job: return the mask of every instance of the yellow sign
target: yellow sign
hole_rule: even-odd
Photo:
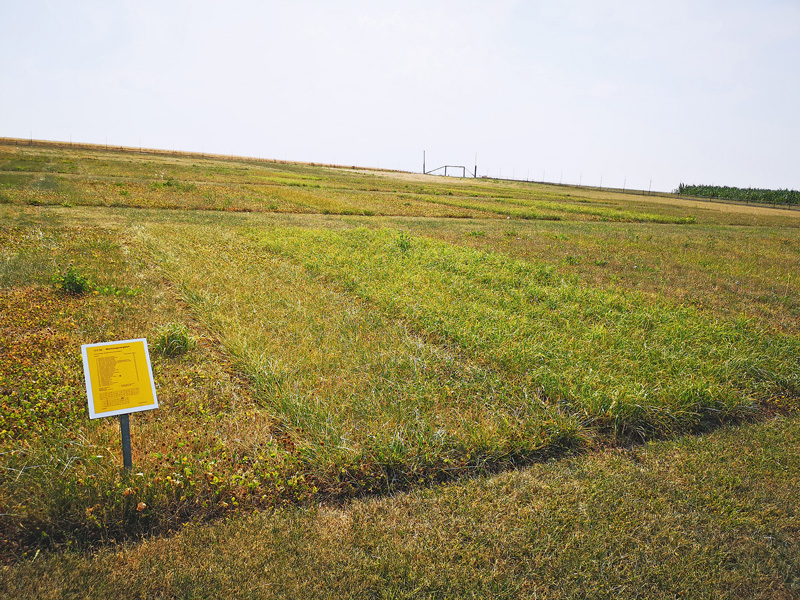
[[[106,417],[158,408],[158,404],[146,340],[142,339],[129,340],[83,345],[81,347],[90,414],[91,419]]]

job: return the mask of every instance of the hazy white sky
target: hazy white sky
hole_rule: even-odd
[[[0,136],[115,144],[421,171],[423,149],[429,168],[445,164],[473,165],[477,152],[478,174],[577,183],[646,189],[672,190],[681,182],[800,189],[800,0],[640,0],[358,1],[130,0],[0,0]]]

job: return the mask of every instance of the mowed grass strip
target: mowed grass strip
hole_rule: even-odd
[[[388,230],[357,229],[338,231],[277,228],[250,232],[269,251],[292,258],[308,269],[377,306],[383,313],[467,355],[538,392],[554,406],[586,423],[619,436],[643,438],[694,429],[705,421],[745,416],[757,410],[758,401],[778,397],[798,398],[800,343],[796,337],[768,333],[746,318],[722,320],[709,313],[635,293],[586,286],[576,277],[554,276],[552,266],[469,249]]]
[[[579,204],[570,197],[556,197],[556,201],[539,199],[528,190],[518,189],[510,199],[503,196],[467,200],[462,197],[453,197],[446,195],[424,195],[419,198],[430,203],[476,210],[526,220],[561,220],[570,216],[574,219],[580,217],[596,217],[602,221],[672,224],[690,224],[695,222],[694,216],[676,216],[643,211],[622,210],[594,204],[587,200]]]
[[[553,461],[491,477],[481,477],[392,496],[306,510],[292,508],[235,517],[209,525],[191,525],[173,537],[147,540],[141,544],[105,549],[90,558],[75,553],[51,554],[6,568],[0,578],[0,595],[21,599],[83,596],[89,589],[93,598],[393,598],[525,598],[548,599],[593,598],[795,598],[800,592],[800,421],[780,418],[761,423],[720,429],[707,436],[696,436]]]

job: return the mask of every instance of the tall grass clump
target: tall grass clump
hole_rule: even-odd
[[[169,358],[174,358],[185,354],[191,350],[196,346],[196,340],[191,334],[187,326],[179,323],[169,323],[158,328],[156,332],[156,337],[153,346],[154,352]]]

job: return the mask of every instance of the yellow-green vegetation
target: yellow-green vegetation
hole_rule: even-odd
[[[194,157],[145,156],[120,153],[73,151],[53,145],[42,147],[0,145],[0,201],[13,204],[108,206],[250,212],[270,212],[349,215],[385,215],[543,219],[594,219],[625,222],[690,223],[695,221],[694,215],[677,215],[663,207],[641,206],[624,198],[576,198],[568,191],[513,183],[476,180],[438,185],[410,180],[404,181],[358,171],[256,161],[220,161]]]
[[[114,598],[411,598],[535,598],[539,599],[604,598],[795,598],[800,592],[800,522],[798,512],[800,481],[800,423],[796,417],[719,430],[710,434],[550,461],[491,477],[484,476],[389,497],[353,502],[345,506],[316,506],[237,515],[215,524],[190,524],[176,535],[102,550],[89,558],[76,553],[45,554],[3,570],[0,585],[2,597],[43,599],[71,597]]]
[[[797,453],[788,453],[783,471],[719,450],[723,438],[774,455],[774,430],[797,441],[795,417],[656,446],[648,476],[636,465],[650,461],[648,441],[792,414],[800,397],[800,213],[749,207],[700,206],[667,198],[486,180],[462,180],[268,162],[0,144],[0,544],[14,587],[45,564],[58,571],[83,560],[74,551],[189,527],[177,538],[151,544],[209,545],[205,536],[230,535],[255,553],[258,543],[249,530],[279,539],[280,550],[257,550],[293,572],[347,561],[344,555],[374,536],[376,553],[341,567],[340,589],[395,590],[386,597],[497,594],[557,597],[555,580],[570,579],[572,594],[645,594],[643,586],[679,590],[678,569],[698,564],[697,596],[727,563],[708,548],[729,541],[725,513],[717,517],[704,504],[669,512],[681,480],[697,494],[740,494],[740,488],[702,479],[715,452],[739,461],[739,477],[750,482],[768,471],[784,508],[759,522],[764,530],[796,531]],[[134,473],[122,472],[116,420],[88,420],[79,345],[140,336],[148,338],[161,408],[132,416]],[[743,541],[736,551],[749,557],[728,583],[758,574],[757,590],[791,590],[798,564]],[[663,573],[649,569],[683,542],[692,522],[706,529]],[[304,575],[293,583],[297,596],[322,587],[327,580]],[[187,576],[222,595],[236,595],[224,580]],[[639,520],[651,529],[640,545],[626,546]],[[319,506],[366,496],[382,499],[336,509]],[[615,482],[630,487],[621,507],[610,500]],[[147,563],[148,543],[120,556]],[[324,558],[295,565],[292,552],[319,554]],[[223,515],[240,515],[225,525],[199,525]],[[485,553],[466,537],[487,533]],[[548,559],[559,545],[567,549],[561,563]],[[524,465],[527,470],[497,478],[491,474]],[[89,563],[78,568],[87,581],[97,577]],[[395,500],[386,493],[429,488]],[[140,596],[158,595],[142,578]],[[433,548],[453,544],[437,563]],[[430,485],[461,478],[468,480],[441,488]],[[586,510],[602,523],[595,532]],[[196,597],[216,595],[192,586]],[[531,500],[545,488],[546,503]],[[661,465],[672,452],[677,466]],[[267,575],[256,586],[274,585]]]

